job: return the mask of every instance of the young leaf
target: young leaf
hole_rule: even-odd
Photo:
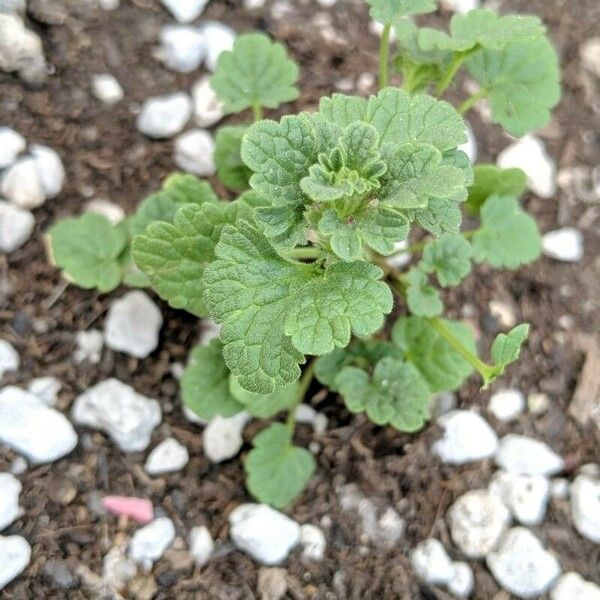
[[[247,130],[247,126],[243,125],[221,126],[217,132],[215,140],[215,147],[214,158],[217,169],[217,176],[222,183],[229,188],[236,190],[243,190],[248,188],[251,172],[242,161],[241,156],[241,145],[244,134]]]
[[[484,164],[474,166],[474,180],[473,184],[469,189],[468,198],[464,206],[471,215],[478,215],[481,207],[488,198],[493,195],[502,196],[510,196],[518,199],[524,192],[527,186],[527,178],[525,172],[518,168],[502,169],[491,164]]]
[[[289,59],[283,45],[273,42],[263,33],[241,35],[237,38],[232,50],[223,52],[219,56],[216,73],[211,79],[211,85],[224,105],[225,111],[231,113],[240,112],[250,107],[259,106],[270,108],[276,108],[282,103],[296,99],[299,94],[296,84],[299,73],[296,63]]]
[[[418,209],[413,211],[414,216],[419,224],[427,231],[437,237],[449,234],[456,234],[460,231],[460,227],[462,220],[462,216],[460,208],[454,200],[431,198],[426,208]]]
[[[301,206],[259,206],[255,212],[255,220],[260,229],[270,240],[272,244],[278,247],[289,248],[306,243],[306,224],[304,221],[304,213]]]
[[[161,191],[167,194],[172,200],[180,205],[191,203],[201,205],[205,203],[218,203],[219,199],[209,182],[190,174],[174,172],[166,178],[163,183]]]
[[[267,395],[256,394],[248,391],[241,387],[235,377],[231,375],[229,383],[229,389],[231,393],[235,398],[252,416],[263,419],[269,418],[284,410],[289,410],[297,402],[299,391],[299,384],[295,383],[277,390]]]
[[[371,7],[369,13],[372,19],[384,25],[393,23],[398,19],[402,17],[433,12],[436,10],[436,0],[367,0],[367,4]]]
[[[119,258],[127,244],[127,238],[123,229],[113,225],[103,216],[87,212],[80,217],[63,220],[54,225],[49,231],[52,247],[53,260],[77,286],[87,289],[96,288],[101,292],[109,292],[119,285],[123,276],[123,269]]]
[[[471,271],[471,265],[472,247],[466,239],[459,235],[454,235],[441,238],[429,245],[425,246],[419,268],[428,273],[435,272],[440,285],[443,287],[456,286]]]
[[[534,261],[539,255],[541,251],[541,241],[539,232],[535,221],[521,209],[516,199],[508,196],[491,196],[486,201],[481,209],[481,227],[474,235],[472,239],[474,258],[477,262],[488,261],[493,267],[505,267],[511,269],[515,269],[524,264]]]
[[[367,113],[367,99],[357,96],[349,96],[341,94],[334,94],[330,97],[322,97],[319,104],[319,115],[332,124],[340,128],[340,130],[357,121],[366,121]]]
[[[300,494],[308,483],[316,467],[315,461],[311,453],[304,449],[293,446],[290,429],[281,423],[274,423],[253,438],[254,449],[248,454],[244,465],[248,476],[247,481],[248,490],[258,500],[278,508],[282,508]]]
[[[441,314],[443,309],[443,305],[437,290],[428,284],[428,279],[426,274],[418,268],[412,268],[405,277],[408,283],[407,293],[407,302],[410,311],[413,315],[431,317]]]
[[[529,324],[520,324],[512,329],[508,334],[501,334],[497,335],[492,345],[491,351],[491,355],[495,365],[498,370],[496,377],[502,375],[506,367],[510,364],[518,360],[523,343],[527,340],[529,333]]]

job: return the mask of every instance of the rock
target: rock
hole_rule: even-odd
[[[273,567],[271,568],[263,568],[259,569],[257,589],[260,600],[281,600],[286,594],[288,587],[285,569]]]
[[[301,423],[310,424],[317,435],[321,435],[326,431],[328,423],[328,418],[323,414],[318,412],[310,406],[306,404],[299,404],[296,409],[296,422]]]
[[[54,406],[56,403],[58,393],[62,386],[61,382],[53,377],[49,376],[47,377],[43,377],[37,378],[31,381],[28,386],[28,391],[39,399],[45,404],[49,406]]]
[[[175,528],[170,518],[162,517],[153,521],[149,524],[137,530],[133,535],[129,545],[128,554],[131,559],[137,564],[143,567],[146,571],[150,570],[154,562],[158,561],[173,541],[175,537]]]
[[[466,562],[453,562],[454,573],[452,579],[447,584],[448,590],[455,596],[459,598],[468,598],[472,592],[474,584],[474,576],[471,568]]]
[[[459,13],[464,14],[479,7],[480,3],[480,0],[441,0],[441,3],[446,10],[450,10]]]
[[[66,560],[54,559],[50,559],[43,565],[43,575],[51,584],[55,588],[66,590],[76,589],[80,584],[80,580],[77,574],[73,572]]]
[[[229,27],[220,22],[212,21],[206,21],[199,29],[204,38],[206,46],[206,54],[205,63],[208,69],[213,72],[216,70],[218,59],[220,55],[223,51],[232,50],[236,36],[235,32]]]
[[[245,426],[250,419],[250,415],[245,411],[241,412],[228,418],[217,416],[210,420],[203,433],[203,444],[204,452],[211,462],[218,463],[230,459],[238,454],[243,444],[242,432]]]
[[[488,408],[491,413],[499,420],[505,422],[515,421],[521,415],[525,408],[525,398],[522,392],[516,389],[504,389],[497,392],[492,395],[489,401]]]
[[[527,406],[529,411],[534,415],[540,415],[545,413],[549,409],[550,405],[550,400],[547,394],[543,393],[533,393],[528,395],[527,400]]]
[[[437,539],[431,538],[418,544],[410,553],[409,558],[414,571],[421,580],[430,585],[446,585],[451,581],[455,574],[455,570],[452,562],[442,544]]]
[[[323,559],[326,546],[326,539],[324,534],[321,529],[313,525],[305,524],[300,527],[300,543],[303,547],[302,556],[304,560],[320,561]]]
[[[17,13],[21,15],[25,14],[27,8],[26,4],[26,0],[0,0],[0,13]]]
[[[109,105],[115,104],[121,101],[125,95],[122,87],[116,78],[111,74],[105,73],[103,74],[97,74],[92,76],[92,93],[97,99]]]
[[[120,0],[97,0],[99,5],[103,10],[108,11],[116,10],[120,5]]]
[[[563,575],[552,590],[550,594],[550,600],[600,600],[600,587],[593,583],[586,581],[578,574],[574,572],[570,572]]]
[[[196,19],[202,12],[209,0],[161,0],[161,2],[165,8],[171,12],[178,22],[183,23],[189,23]]]
[[[453,410],[457,407],[457,399],[454,393],[446,391],[433,395],[430,401],[429,410],[431,418],[436,420],[443,415]]]
[[[157,139],[168,138],[172,137],[182,131],[186,124],[189,120],[192,113],[192,102],[190,97],[182,91],[168,95],[148,98],[144,103],[137,120],[137,127],[140,132],[151,138]]]
[[[412,255],[407,250],[409,247],[409,243],[407,239],[394,243],[394,252],[392,255],[385,257],[386,264],[395,269],[400,269],[410,263]]]
[[[22,510],[19,506],[19,497],[22,487],[20,482],[11,473],[0,473],[0,531],[2,531],[22,514]]]
[[[19,575],[29,564],[31,556],[31,548],[27,541],[22,537],[14,535],[15,536],[0,536],[0,590],[2,590],[5,586]]]
[[[210,127],[220,121],[224,115],[223,105],[217,96],[210,84],[210,77],[204,76],[195,83],[192,89],[192,94],[194,109],[194,117],[196,125],[200,127]]]
[[[229,515],[230,535],[235,545],[261,563],[269,565],[275,565],[281,563],[287,556],[291,549],[300,542],[300,528],[298,524],[290,519],[285,515],[264,504],[241,504]]]
[[[266,3],[266,0],[244,0],[244,8],[247,10],[257,10],[264,7]]]
[[[100,361],[102,348],[104,343],[104,336],[99,330],[91,329],[90,330],[77,332],[76,337],[76,349],[73,355],[74,361],[79,364],[87,360],[93,364],[98,364]]]
[[[106,344],[111,349],[122,352],[138,358],[147,358],[158,346],[159,334],[163,321],[162,314],[156,305],[144,291],[134,290],[126,294],[111,304],[106,318],[104,335]]]
[[[203,177],[209,176],[214,174],[216,170],[214,159],[214,154],[215,144],[212,136],[209,132],[199,129],[193,129],[182,134],[176,138],[174,146],[174,161],[177,166],[184,171]]]
[[[20,365],[20,359],[19,355],[13,346],[8,341],[0,339],[0,379],[7,371],[16,371]]]
[[[113,378],[101,382],[90,388],[83,394],[77,397],[74,403],[72,411],[72,418],[78,424],[83,425],[103,431],[125,452],[135,452],[144,450],[148,447],[153,429],[161,422],[161,409],[157,401],[139,394],[131,387]]]
[[[145,471],[152,476],[179,471],[185,467],[189,460],[189,455],[187,449],[174,438],[168,438],[155,447],[149,455],[145,464]]]
[[[213,553],[214,547],[214,541],[207,527],[203,526],[191,528],[189,536],[189,549],[196,565],[200,567],[206,564],[209,560]]]
[[[510,521],[510,515],[508,510],[500,499],[486,490],[481,489],[469,491],[457,499],[448,511],[447,518],[452,539],[464,555],[470,558],[482,558],[495,548]]]
[[[22,456],[18,456],[13,459],[10,468],[10,472],[14,475],[19,475],[24,473],[27,469],[27,462]]]
[[[35,163],[42,186],[43,191],[46,199],[50,199],[55,197],[61,192],[65,177],[65,172],[63,164],[57,152],[48,146],[34,144],[31,146],[30,151]]]
[[[597,544],[600,544],[600,479],[590,475],[581,474],[577,476],[570,489],[571,501],[571,510],[575,525],[579,533],[583,536]]]
[[[168,68],[175,71],[183,73],[189,73],[199,68],[206,54],[206,47],[203,35],[195,27],[183,25],[167,25],[162,28],[160,34],[160,41],[161,45],[155,50],[154,54],[155,58],[159,60]]]
[[[495,462],[504,470],[516,474],[541,475],[551,476],[563,470],[564,466],[564,460],[544,443],[538,440],[517,434],[508,434],[501,439]]]
[[[134,579],[137,573],[137,568],[135,563],[126,554],[126,544],[113,546],[106,555],[103,560],[103,570],[102,577],[105,583],[118,592],[122,592],[126,587],[128,583]]]
[[[114,226],[125,219],[126,215],[122,207],[110,201],[99,198],[90,201],[86,204],[85,209],[86,211],[103,216],[109,220]]]
[[[17,72],[23,81],[33,86],[43,85],[47,75],[46,62],[40,37],[33,31],[26,28],[21,18],[16,14],[0,14],[0,69],[6,72]]]
[[[570,490],[570,484],[569,480],[562,478],[553,479],[550,483],[550,494],[552,498],[560,499],[564,499],[568,498]]]
[[[550,553],[546,551],[538,538],[526,528],[516,527],[506,533],[497,551],[489,554],[486,559],[487,564],[494,577],[504,589],[520,598],[531,598],[536,597],[548,591],[556,579],[560,576],[561,568],[556,558]]]
[[[479,415],[473,411],[455,410],[441,416],[436,422],[444,429],[444,437],[434,443],[433,450],[441,459],[444,463],[457,464],[462,464],[477,460],[485,459],[494,455],[498,446],[498,439],[495,433],[486,421]]]
[[[502,168],[520,168],[526,173],[530,189],[541,198],[550,198],[556,193],[556,167],[554,162],[548,154],[542,141],[533,135],[526,135],[503,150],[498,157],[497,165]]]
[[[543,521],[546,511],[547,504],[550,496],[550,481],[542,475],[518,475],[501,471],[496,473],[488,488],[491,493],[498,496],[509,510],[516,520],[525,525],[538,525]]]
[[[27,457],[32,463],[50,463],[68,454],[76,447],[78,439],[74,429],[66,418],[60,412],[48,407],[35,396],[14,386],[7,386],[0,391],[0,441]]]
[[[542,236],[542,251],[547,256],[563,262],[578,262],[583,258],[584,250],[583,236],[581,232],[574,228],[568,227],[548,232]]]
[[[17,160],[14,164],[4,171],[0,184],[0,192],[10,201],[22,209],[31,209],[36,208],[42,205],[46,199],[43,186],[37,164],[37,161],[32,157],[25,157]]]
[[[19,154],[25,150],[26,146],[26,141],[24,137],[17,132],[10,128],[2,126],[4,127],[0,127],[0,169],[10,166],[17,158]]]
[[[477,142],[472,127],[465,121],[467,135],[468,137],[467,141],[459,146],[458,149],[464,152],[468,157],[471,163],[475,163],[477,158]]]
[[[585,69],[600,79],[600,37],[594,37],[587,40],[581,45],[579,55],[580,53],[581,63],[584,69]]]
[[[512,329],[516,324],[517,320],[514,309],[510,304],[497,300],[492,300],[489,304],[490,313],[498,322],[503,329]]]

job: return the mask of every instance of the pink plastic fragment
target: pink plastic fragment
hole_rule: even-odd
[[[150,500],[142,498],[119,496],[107,496],[102,499],[102,506],[108,511],[118,516],[125,516],[130,517],[140,523],[148,523],[154,519],[154,512],[153,505]]]

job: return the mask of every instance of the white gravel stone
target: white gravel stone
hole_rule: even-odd
[[[119,82],[112,74],[105,73],[103,74],[97,74],[92,76],[92,93],[97,99],[106,104],[111,105],[118,103],[123,99],[124,95],[123,89]]]
[[[20,358],[18,353],[14,347],[8,341],[0,339],[0,379],[7,371],[16,371],[20,365]]]
[[[98,198],[92,200],[86,204],[85,209],[86,211],[103,216],[107,219],[114,225],[118,224],[125,219],[125,212],[122,207],[108,200]]]
[[[510,515],[508,510],[500,499],[486,490],[471,490],[458,498],[448,511],[447,518],[452,538],[454,542],[464,555],[470,558],[482,558],[495,548],[510,521]]]
[[[542,249],[544,254],[549,257],[564,262],[578,262],[583,258],[584,252],[584,242],[582,232],[574,228],[568,227],[548,232],[542,236]]]
[[[326,545],[326,539],[324,533],[320,528],[310,524],[305,524],[300,527],[300,543],[303,547],[302,556],[305,560],[321,561],[324,556]]]
[[[7,167],[15,161],[20,153],[24,151],[26,147],[26,140],[21,134],[8,127],[0,127],[0,169]]]
[[[266,0],[244,0],[244,8],[247,10],[256,10],[261,8],[265,6],[266,2]]]
[[[176,138],[174,145],[174,161],[177,166],[184,171],[203,177],[213,175],[216,171],[214,159],[215,142],[212,136],[208,131],[199,129],[192,129],[182,134]]]
[[[529,411],[534,415],[540,415],[545,413],[549,409],[550,405],[550,400],[547,394],[543,393],[533,393],[528,395],[527,400],[527,406]]]
[[[148,356],[156,349],[159,339],[159,334],[163,321],[162,314],[156,305],[144,291],[134,290],[126,294],[117,300],[111,303],[105,323],[105,341],[107,346],[114,350],[122,352],[138,358],[144,358]]]
[[[464,14],[480,6],[480,0],[441,0],[441,4],[443,5],[446,10],[450,10],[459,13]]]
[[[53,149],[45,145],[33,144],[30,149],[31,154],[35,162],[46,200],[56,197],[61,192],[65,177],[65,169],[58,153]]]
[[[43,185],[38,167],[37,162],[34,158],[29,156],[21,158],[4,171],[0,184],[0,192],[9,200],[22,209],[31,209],[36,208],[42,205],[46,198]]]
[[[26,472],[28,466],[27,462],[24,458],[20,456],[16,456],[13,460],[10,467],[10,472],[14,475],[20,475]]]
[[[600,587],[593,583],[586,581],[578,574],[574,572],[570,572],[563,575],[552,590],[550,594],[550,600],[600,600]]]
[[[0,591],[21,573],[22,573],[29,564],[31,556],[31,548],[28,542],[22,537],[16,536],[0,536]]]
[[[26,0],[0,0],[0,13],[17,13],[23,15],[26,11]]]
[[[210,420],[203,433],[203,444],[204,452],[211,462],[218,463],[230,459],[238,454],[243,444],[242,431],[250,419],[250,416],[245,410],[230,417],[226,417],[217,416]]]
[[[498,439],[495,432],[481,416],[472,411],[455,410],[442,415],[436,422],[444,429],[444,437],[434,443],[433,449],[443,462],[453,464],[462,464],[491,457],[495,454],[498,446]]]
[[[113,589],[119,592],[123,591],[129,582],[134,579],[137,573],[137,566],[126,554],[127,549],[125,544],[113,546],[105,556],[103,560],[103,568],[102,575],[103,581]]]
[[[224,115],[223,105],[210,84],[210,77],[204,76],[195,83],[192,89],[192,94],[194,109],[194,115],[195,123],[200,127],[210,127],[220,121]]]
[[[581,63],[584,68],[597,77],[600,78],[600,37],[594,37],[587,40],[581,45],[580,50]]]
[[[47,463],[58,459],[70,453],[76,447],[78,438],[71,424],[61,413],[47,406],[35,396],[14,386],[7,386],[0,391],[0,441],[24,455],[33,463]]]
[[[120,0],[98,0],[98,3],[103,10],[108,11],[116,10],[120,5]]]
[[[525,408],[525,398],[523,393],[517,389],[504,389],[497,392],[492,395],[489,401],[488,408],[491,413],[499,420],[505,422],[515,421],[521,415]]]
[[[235,545],[261,563],[269,565],[275,565],[281,563],[295,546],[299,543],[301,534],[300,526],[281,512],[277,511],[266,505],[249,503],[238,506],[229,516],[230,535]]]
[[[79,364],[87,360],[93,364],[97,364],[100,362],[101,354],[104,343],[104,336],[98,329],[91,329],[90,330],[77,332],[76,337],[76,348],[73,355],[74,361]]]
[[[181,23],[189,23],[196,19],[203,11],[209,0],[161,0],[161,2],[166,9],[170,11],[177,21]]]
[[[467,141],[459,146],[458,149],[464,152],[468,157],[471,163],[475,163],[477,158],[477,143],[474,132],[472,128],[469,123],[465,122],[468,139]]]
[[[39,399],[45,404],[52,407],[56,404],[57,396],[62,386],[61,382],[57,378],[49,376],[33,379],[28,386],[28,391]]]
[[[556,166],[553,160],[547,153],[543,142],[538,138],[532,135],[526,135],[503,150],[498,157],[497,165],[502,168],[520,168],[526,173],[529,187],[534,193],[542,198],[550,198],[556,193]]]
[[[544,443],[533,438],[515,434],[508,434],[501,439],[496,458],[497,465],[506,471],[516,474],[541,475],[550,476],[562,471],[564,464],[563,459]]]
[[[9,473],[0,473],[0,532],[4,529],[20,516],[22,511],[19,505],[19,497],[22,487],[18,479]]]
[[[236,35],[235,31],[222,23],[214,21],[208,21],[201,25],[199,29],[203,36],[206,44],[206,54],[205,63],[208,69],[214,72],[216,69],[219,56],[223,51],[232,50]]]
[[[446,585],[451,581],[455,574],[454,566],[445,549],[441,543],[437,539],[431,538],[418,544],[410,553],[409,558],[412,566],[419,578],[426,583],[432,585]]]
[[[496,319],[497,319],[502,328],[509,329],[515,326],[517,321],[514,309],[510,304],[497,300],[493,300],[489,302],[490,314]]]
[[[158,561],[163,555],[175,538],[175,528],[171,519],[165,517],[161,517],[144,526],[136,531],[133,535],[130,542],[128,552],[130,558],[147,571],[151,569],[154,562]]]
[[[411,253],[406,251],[409,247],[409,243],[407,239],[395,243],[394,248],[394,254],[386,257],[385,258],[386,263],[390,266],[396,269],[400,269],[408,264],[411,260]]]
[[[168,68],[175,71],[183,73],[189,73],[199,68],[206,54],[206,47],[203,35],[195,27],[184,25],[167,25],[161,29],[160,36],[160,46],[155,50],[154,54],[155,58],[159,60]]]
[[[145,471],[152,476],[179,471],[185,467],[189,460],[189,455],[186,448],[174,438],[168,438],[155,447],[149,455],[145,464]]]
[[[561,499],[565,499],[569,497],[570,489],[570,483],[568,479],[562,478],[557,478],[550,481],[550,494],[552,498]]]
[[[189,550],[197,566],[202,566],[207,563],[212,555],[214,548],[214,542],[211,534],[207,527],[203,526],[191,528],[189,536]]]
[[[137,127],[140,132],[151,138],[160,139],[173,137],[182,131],[192,114],[192,100],[186,93],[177,92],[169,95],[148,98],[144,103],[137,119]]]
[[[579,533],[597,544],[600,544],[600,479],[589,475],[582,474],[577,476],[570,489],[571,501],[571,510],[575,525]]]
[[[47,75],[46,64],[41,39],[35,32],[26,28],[21,18],[16,14],[0,14],[0,70],[7,72],[17,72],[22,80],[32,85],[41,85],[45,80]]]
[[[77,397],[74,403],[72,411],[72,418],[78,424],[83,425],[103,431],[125,452],[135,452],[144,450],[148,447],[153,430],[161,422],[161,411],[159,403],[138,393],[131,387],[116,379],[112,378],[103,381],[90,388],[83,394]]]
[[[453,410],[457,407],[457,400],[456,395],[452,392],[445,391],[434,395],[431,399],[429,405],[429,411],[432,419],[436,420],[443,415]]]
[[[31,212],[20,208],[7,202],[0,200],[0,253],[10,253],[22,246],[31,236],[35,224],[35,220]]]
[[[550,552],[546,551],[538,538],[526,528],[517,527],[508,531],[503,538],[497,551],[489,554],[486,559],[487,564],[494,577],[503,588],[519,598],[531,598],[536,597],[548,591],[554,582],[560,575],[561,569],[557,560]]]
[[[468,598],[472,592],[474,584],[474,576],[471,568],[466,562],[453,562],[454,574],[451,580],[447,584],[448,590],[455,596],[459,598]]]

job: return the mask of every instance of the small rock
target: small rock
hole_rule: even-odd
[[[577,476],[570,489],[571,499],[571,510],[575,525],[579,533],[597,544],[600,544],[600,478],[588,475],[582,474]]]
[[[70,453],[77,444],[78,438],[73,428],[67,419],[59,412],[47,406],[35,396],[14,386],[7,386],[0,391],[0,441],[26,456],[33,463],[45,463],[52,462]]]
[[[455,570],[452,562],[442,544],[434,538],[431,538],[418,544],[410,553],[409,557],[411,564],[417,575],[421,580],[430,585],[447,585],[453,578],[455,574]]]
[[[578,574],[574,572],[570,572],[561,576],[556,585],[550,593],[550,600],[600,600],[600,587],[593,583],[586,581]]]
[[[496,300],[492,300],[489,304],[490,313],[498,322],[503,329],[511,329],[516,325],[517,319],[514,310],[510,304]]]
[[[93,329],[86,331],[79,331],[76,335],[76,349],[73,355],[74,363],[79,364],[87,360],[88,361],[93,364],[97,364],[100,362],[101,354],[104,342],[104,335],[98,330]]]
[[[550,198],[556,193],[556,167],[554,162],[548,154],[542,141],[533,135],[526,135],[503,150],[498,157],[497,164],[500,168],[520,168],[526,173],[530,189],[541,198]]]
[[[63,475],[58,474],[51,476],[46,486],[46,492],[48,496],[53,502],[64,505],[69,505],[75,498],[77,494],[77,488],[73,482],[67,477]]]
[[[195,123],[200,127],[210,127],[220,121],[224,115],[223,105],[210,84],[210,77],[204,76],[194,84],[192,91],[192,95],[194,107],[194,115]]]
[[[264,504],[244,504],[237,507],[229,516],[230,530],[230,535],[235,545],[258,561],[268,565],[275,565],[281,563],[287,556],[291,549],[300,542],[300,528],[298,524],[290,519],[285,515]]]
[[[107,219],[114,225],[118,224],[125,219],[125,212],[122,207],[110,201],[99,198],[90,201],[86,204],[85,209],[86,211],[103,216]]]
[[[200,417],[191,409],[187,406],[182,406],[183,414],[186,420],[196,425],[204,426],[208,425],[209,421]]]
[[[410,263],[412,257],[411,253],[407,251],[409,247],[409,243],[407,239],[394,243],[394,253],[391,255],[384,258],[386,262],[391,268],[400,269]]]
[[[127,590],[130,598],[135,598],[135,600],[154,600],[158,590],[156,580],[152,574],[142,574],[135,577],[130,583]]]
[[[0,69],[6,72],[17,72],[23,81],[33,86],[38,86],[44,83],[47,75],[46,64],[41,39],[35,32],[26,28],[21,18],[16,14],[0,14]]]
[[[238,454],[243,444],[242,432],[245,426],[250,419],[250,415],[245,411],[241,412],[228,418],[217,416],[210,420],[203,433],[203,444],[204,452],[211,462],[218,463],[230,459]]]
[[[102,577],[105,583],[118,592],[122,592],[126,587],[130,581],[134,579],[137,573],[137,569],[136,565],[126,554],[126,545],[122,544],[117,546],[113,546],[106,555],[103,560],[103,570]]]
[[[203,177],[209,176],[214,174],[216,169],[214,158],[215,143],[211,134],[205,130],[193,129],[182,134],[176,138],[174,145],[174,161],[177,166],[184,171]]]
[[[213,72],[216,70],[218,59],[221,53],[232,49],[236,36],[235,32],[229,27],[219,22],[213,21],[206,21],[199,29],[204,38],[206,46],[206,56],[205,63],[208,69]]]
[[[281,600],[284,596],[288,588],[285,569],[272,567],[273,568],[263,568],[258,571],[258,583],[257,588],[259,596],[261,600]]]
[[[22,514],[22,510],[19,506],[19,497],[22,487],[20,482],[11,473],[0,473],[0,531],[2,531]]]
[[[103,10],[108,11],[116,10],[120,5],[120,0],[97,0],[99,5]]]
[[[72,411],[72,418],[78,424],[104,431],[125,452],[135,452],[144,450],[148,447],[153,429],[161,422],[161,411],[159,403],[138,393],[131,387],[113,378],[101,382],[90,388],[83,394],[77,397],[74,403]]]
[[[429,412],[432,419],[436,420],[443,415],[453,410],[457,407],[457,399],[455,394],[451,392],[445,391],[432,396],[429,406]]]
[[[462,151],[466,154],[469,159],[471,163],[475,163],[477,158],[477,142],[472,127],[465,121],[466,130],[468,138],[467,141],[459,146],[458,149]]]
[[[487,564],[494,577],[503,588],[520,598],[529,598],[536,597],[548,591],[556,579],[560,576],[561,568],[556,558],[550,553],[546,551],[538,538],[527,529],[519,526],[508,531],[504,537],[498,550],[489,554],[486,559]]]
[[[189,23],[196,19],[202,12],[209,0],[161,0],[161,2],[165,8],[171,12],[178,22],[183,23]]]
[[[162,314],[154,302],[143,291],[135,290],[126,294],[117,300],[111,303],[105,322],[105,341],[107,346],[114,350],[126,353],[137,358],[147,358],[158,346],[159,334],[163,321]]]
[[[299,404],[296,409],[296,422],[301,423],[310,424],[317,435],[321,435],[327,430],[328,420],[325,414],[319,413],[309,405],[305,404]]]
[[[155,50],[154,55],[160,61],[168,68],[181,73],[189,73],[200,67],[206,52],[206,47],[203,35],[195,27],[183,25],[167,25],[161,29],[160,36],[160,47]]]
[[[55,406],[58,393],[62,386],[61,382],[55,378],[50,376],[33,379],[28,386],[28,391],[42,401],[48,406]]]
[[[203,526],[191,528],[189,536],[189,546],[190,552],[197,566],[203,566],[208,562],[213,553],[214,547],[214,541],[207,527]]]
[[[31,548],[27,541],[22,537],[16,536],[0,536],[0,590],[2,590],[5,586],[19,575],[29,564],[31,556]]]
[[[515,421],[522,413],[525,407],[525,398],[522,392],[516,389],[505,389],[497,392],[492,395],[489,401],[488,408],[493,415],[499,420],[505,422]]]
[[[456,464],[462,464],[490,457],[495,454],[498,446],[498,439],[494,431],[482,417],[473,411],[455,410],[441,416],[436,422],[444,429],[444,437],[433,444],[433,450],[445,463]]]
[[[22,209],[31,209],[36,208],[42,205],[46,199],[43,186],[37,165],[37,161],[32,157],[25,157],[17,160],[14,164],[4,171],[0,184],[0,192],[9,200]]]
[[[0,379],[7,371],[16,371],[20,365],[20,359],[19,355],[13,346],[8,341],[0,339]]]
[[[26,146],[26,141],[24,137],[9,127],[2,126],[0,129],[0,170],[9,166],[17,159],[19,154],[25,150]]]
[[[174,438],[168,438],[155,447],[149,455],[144,467],[147,473],[152,476],[179,471],[185,467],[189,460],[189,455],[187,449]]]
[[[20,456],[16,456],[13,460],[10,467],[10,472],[14,475],[20,475],[24,473],[27,469],[28,465],[26,460]]]
[[[137,120],[137,127],[140,132],[154,139],[170,138],[182,131],[186,124],[189,120],[192,113],[192,102],[190,97],[181,91],[170,95],[149,98],[145,101]]]
[[[97,74],[92,76],[92,93],[97,99],[109,105],[115,104],[121,101],[125,95],[122,87],[116,78],[111,74],[105,73],[103,74]]]
[[[247,10],[257,10],[264,7],[266,3],[266,0],[244,0],[244,8]]]
[[[558,478],[552,480],[550,484],[550,494],[552,498],[560,499],[564,499],[568,498],[570,490],[570,484],[569,480],[562,478]]]
[[[528,409],[533,415],[540,415],[546,413],[550,406],[550,401],[548,395],[543,393],[533,393],[528,395],[527,399],[527,403]]]
[[[551,476],[563,470],[564,466],[564,460],[544,443],[535,439],[515,434],[508,434],[501,439],[495,462],[504,470],[516,474],[541,475]]]
[[[581,45],[580,50],[581,64],[585,69],[600,79],[600,37],[594,37],[587,40]]]
[[[78,588],[80,584],[80,580],[77,574],[73,572],[66,560],[54,559],[50,559],[44,564],[43,571],[44,577],[56,588],[65,590],[69,590]]]
[[[55,197],[60,193],[65,179],[65,170],[62,162],[57,152],[48,146],[34,144],[31,146],[30,151],[35,163],[42,186],[43,191],[46,199],[50,199]]]
[[[323,559],[326,546],[326,539],[324,534],[321,529],[313,525],[305,524],[300,527],[300,543],[303,547],[302,556],[304,560],[320,561]]]
[[[471,568],[466,562],[453,562],[454,574],[451,580],[447,584],[447,588],[451,593],[459,598],[468,598],[472,592],[474,584],[474,576]]]
[[[560,261],[567,262],[579,262],[583,257],[584,252],[583,235],[579,230],[568,227],[548,232],[542,236],[542,250],[545,255]]]
[[[480,4],[480,0],[441,0],[442,6],[447,10],[453,11],[457,13],[463,14],[467,13],[472,10],[479,8]]]
[[[130,541],[128,553],[130,558],[137,564],[143,567],[146,571],[150,570],[154,562],[158,561],[173,541],[175,537],[175,530],[172,520],[166,517],[162,517],[155,520],[149,524],[137,530]]]
[[[21,15],[25,14],[27,8],[26,4],[26,0],[0,0],[0,13],[16,13]]]

